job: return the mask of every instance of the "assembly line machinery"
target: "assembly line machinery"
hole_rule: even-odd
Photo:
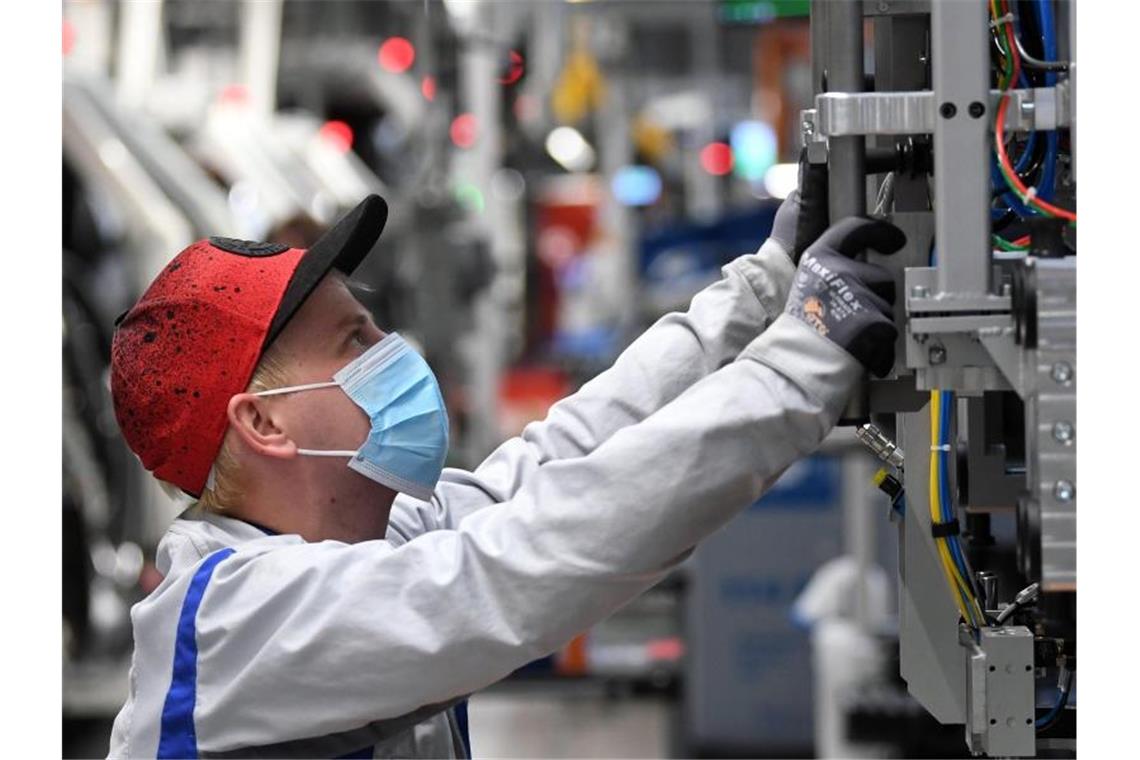
[[[908,246],[893,257],[868,255],[896,275],[897,363],[887,379],[867,381],[844,415],[885,464],[875,480],[891,497],[890,517],[898,529],[899,653],[901,676],[912,696],[942,724],[964,724],[966,746],[973,755],[1028,756],[1075,752],[1076,586],[1076,414],[1075,17],[1071,2],[990,0],[848,0],[815,2],[810,7],[815,105],[802,113],[802,134],[809,162],[828,165],[830,219],[865,213],[887,218],[907,232]]]

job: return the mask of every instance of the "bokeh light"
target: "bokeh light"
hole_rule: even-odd
[[[379,65],[387,71],[394,73],[401,73],[406,71],[413,65],[415,58],[415,49],[411,42],[405,38],[396,36],[388,39],[380,46],[378,53]]]

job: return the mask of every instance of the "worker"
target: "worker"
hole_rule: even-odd
[[[473,472],[444,468],[449,426],[440,390],[426,362],[399,334],[382,332],[350,291],[348,277],[376,242],[388,214],[383,199],[370,195],[307,250],[226,238],[197,241],[173,258],[118,324],[113,341],[111,383],[116,415],[126,441],[153,475],[197,500],[171,524],[157,551],[162,584],[132,610],[134,650],[128,698],[113,726],[110,757],[469,757],[464,698],[563,645],[661,580],[703,539],[755,501],[791,463],[813,451],[835,423],[865,368],[883,374],[893,361],[892,280],[886,270],[851,257],[867,247],[889,254],[904,244],[902,232],[885,222],[851,218],[830,227],[805,250],[795,239],[811,226],[796,195],[781,206],[769,241],[725,267],[723,278],[694,297],[687,312],[667,315],[634,341],[609,368],[497,449]]]

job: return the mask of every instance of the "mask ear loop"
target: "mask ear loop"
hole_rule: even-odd
[[[328,381],[287,387],[256,392],[253,395],[261,397],[289,394],[304,391],[332,387],[338,387],[339,383],[332,381]]]
[[[288,394],[310,390],[334,387],[339,387],[340,383],[333,381],[327,381],[268,390],[257,392],[253,395],[263,397]],[[328,457],[351,458],[356,456],[358,452],[354,450],[319,450],[298,448],[297,453],[302,455]]]

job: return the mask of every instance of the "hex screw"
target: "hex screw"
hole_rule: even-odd
[[[940,365],[945,363],[947,356],[945,348],[940,345],[935,345],[930,347],[928,354],[929,361],[931,365]]]
[[[1067,421],[1060,421],[1054,424],[1052,432],[1055,440],[1066,445],[1071,444],[1075,435],[1075,431],[1073,425]]]
[[[928,294],[928,291],[926,287],[920,285],[912,286],[911,295],[912,298],[919,299],[926,298]]]
[[[1071,502],[1075,495],[1075,487],[1069,480],[1058,480],[1054,486],[1054,495],[1057,500],[1061,502]]]
[[[968,112],[971,117],[976,119],[982,117],[985,113],[985,105],[979,101],[973,101],[968,107]]]
[[[957,112],[956,106],[950,102],[945,102],[940,105],[939,112],[943,118],[948,119],[953,118]]]
[[[1054,364],[1051,369],[1051,377],[1057,383],[1062,385],[1067,384],[1071,381],[1073,374],[1072,366],[1067,362],[1061,361]]]

